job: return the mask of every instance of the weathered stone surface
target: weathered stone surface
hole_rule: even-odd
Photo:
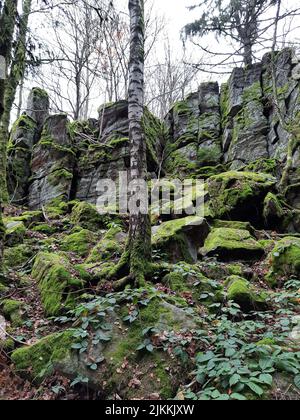
[[[221,143],[220,139],[221,127],[220,104],[219,87],[217,83],[201,83],[198,92],[189,95],[185,101],[177,102],[173,107],[166,120],[169,133],[169,141],[166,147],[166,159],[165,164],[168,172],[176,174],[188,174],[204,166],[213,165],[221,162]]]
[[[30,208],[38,208],[56,198],[60,197],[66,200],[70,200],[70,195],[73,177],[73,171],[75,163],[75,153],[72,147],[72,143],[68,130],[68,118],[65,114],[60,114],[49,117],[44,124],[42,135],[40,140],[34,147],[32,153],[31,167],[32,175],[32,181],[29,190],[29,195],[28,199]]]
[[[184,260],[188,262],[195,262],[197,259],[197,255],[199,247],[202,246],[209,232],[209,227],[206,220],[197,216],[191,216],[181,219],[165,222],[158,226],[153,227],[152,230],[153,237],[152,239],[154,248],[168,254],[170,260],[173,261]]]
[[[97,191],[97,184],[100,179],[105,179],[118,180],[119,172],[127,172],[130,167],[129,131],[128,118],[128,105],[127,101],[122,101],[115,103],[102,106],[99,110],[99,125],[97,135],[81,152],[77,164],[77,174],[78,178],[76,196],[80,200],[84,200],[95,204],[99,195]],[[149,172],[157,172],[159,167],[159,162],[158,157],[160,146],[161,123],[145,108],[143,122],[145,133],[145,139],[147,146],[147,163]]]
[[[46,119],[49,115],[49,97],[46,91],[35,86],[31,91],[28,97],[26,110],[26,114],[34,120],[37,124],[38,129],[41,129]]]
[[[260,224],[262,219],[264,200],[266,196],[276,185],[276,178],[270,175],[261,173],[245,172],[231,171],[211,177],[208,182],[208,189],[210,196],[210,206],[215,217],[229,219],[244,221],[249,221],[255,224]]]
[[[13,203],[22,204],[26,201],[26,197],[28,193],[28,186],[31,173],[31,168],[30,166],[32,149],[37,137],[37,124],[32,118],[25,114],[24,114],[15,122],[12,128],[8,148],[8,169],[7,178],[8,190]]]

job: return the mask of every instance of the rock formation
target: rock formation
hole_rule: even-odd
[[[5,211],[6,241],[4,259],[8,275],[0,285],[0,318],[4,317],[11,334],[24,335],[31,345],[22,347],[7,339],[0,339],[0,346],[13,353],[11,357],[17,371],[39,383],[56,371],[73,381],[97,390],[103,398],[144,398],[213,399],[278,398],[278,393],[298,400],[300,364],[299,345],[300,206],[299,149],[296,141],[287,189],[279,188],[290,136],[280,124],[275,110],[271,82],[270,55],[266,55],[262,62],[245,69],[235,69],[226,84],[204,83],[184,101],[174,104],[164,121],[159,121],[145,108],[144,122],[149,180],[158,175],[167,178],[167,183],[174,187],[175,178],[205,179],[204,188],[198,191],[187,190],[185,199],[190,207],[201,196],[203,216],[176,213],[179,202],[175,199],[169,204],[170,214],[152,216],[153,259],[145,287],[138,289],[124,288],[118,279],[108,280],[108,275],[119,262],[127,240],[128,218],[126,214],[101,215],[96,211],[97,183],[100,178],[118,179],[118,172],[129,169],[128,110],[126,101],[101,106],[98,120],[70,122],[65,114],[49,115],[48,95],[40,89],[32,90],[26,111],[13,126],[10,139],[8,181],[12,202],[19,206]],[[287,120],[300,133],[300,62],[290,49],[276,54],[276,67],[280,104]],[[32,338],[37,312],[44,317],[41,330],[35,327],[40,339]]]

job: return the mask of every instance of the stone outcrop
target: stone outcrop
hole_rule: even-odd
[[[159,121],[146,108],[143,122],[147,147],[147,158],[149,178],[159,173],[179,177],[189,176],[205,178],[230,170],[243,170],[257,172],[266,172],[279,177],[285,162],[290,135],[281,125],[277,115],[272,84],[271,54],[266,54],[261,62],[247,68],[235,68],[227,83],[220,87],[218,83],[210,82],[201,84],[197,92],[190,94],[185,100],[175,103],[164,122]],[[8,181],[10,193],[14,202],[27,204],[32,208],[38,208],[61,196],[66,200],[77,198],[95,204],[98,196],[97,183],[99,179],[118,179],[119,171],[128,171],[130,162],[128,132],[128,106],[126,101],[103,105],[99,109],[99,119],[70,122],[65,114],[49,116],[49,97],[42,89],[34,88],[28,98],[27,110],[13,126],[9,148],[9,168]],[[300,90],[299,61],[292,49],[286,49],[276,54],[275,67],[278,99],[285,121],[292,126],[298,127],[300,115]],[[294,144],[287,197],[290,204],[298,208],[298,195],[300,176],[298,168],[300,156],[298,148]]]

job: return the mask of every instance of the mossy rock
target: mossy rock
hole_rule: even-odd
[[[79,231],[66,236],[65,236],[61,242],[61,246],[60,247],[62,251],[71,252],[81,257],[86,257],[93,246],[97,240],[97,236],[92,232],[86,229],[80,229]]]
[[[74,225],[78,225],[84,228],[94,232],[102,228],[105,228],[105,217],[101,215],[97,212],[96,206],[89,203],[84,202],[80,202],[74,206],[71,215],[70,220]]]
[[[226,279],[226,285],[228,286],[227,293],[227,298],[229,301],[233,301],[239,305],[244,312],[248,312],[252,310],[266,310],[268,307],[267,303],[268,295],[266,292],[257,292],[254,288],[249,281],[241,277],[232,275]]]
[[[264,201],[264,205],[263,214],[267,228],[280,230],[281,227],[284,221],[284,217],[287,212],[288,211],[284,209],[283,204],[279,197],[274,194],[270,192],[267,195]]]
[[[54,225],[50,225],[46,223],[39,223],[29,229],[33,230],[31,231],[42,233],[47,235],[51,235],[55,233],[57,230],[57,229]]]
[[[15,366],[17,372],[24,375],[26,374],[37,383],[40,383],[46,377],[54,372],[53,364],[57,361],[65,358],[71,350],[72,345],[75,341],[72,330],[61,333],[57,333],[46,337],[37,342],[36,344],[18,349],[12,353],[11,358]]]
[[[5,242],[7,246],[12,246],[23,243],[25,234],[26,234],[26,228],[23,222],[10,220],[8,219],[6,222],[6,231]]]
[[[187,314],[184,308],[176,305],[176,298],[170,297],[169,301],[159,297],[155,297],[140,312],[138,321],[128,324],[121,319],[128,314],[128,308],[122,306],[118,312],[110,315],[109,320],[113,328],[110,333],[111,341],[88,348],[88,353],[80,356],[76,354],[69,356],[55,364],[56,369],[62,374],[72,378],[78,377],[78,371],[83,376],[89,378],[89,386],[100,391],[105,381],[104,390],[108,396],[118,387],[119,395],[126,399],[145,397],[157,392],[164,399],[175,397],[183,372],[183,368],[179,361],[171,357],[165,352],[155,349],[151,352],[136,350],[145,339],[143,331],[150,327],[163,331],[184,331],[197,328],[197,322],[192,316]],[[137,367],[140,373],[139,377],[140,385],[137,389],[131,389],[128,385],[134,376],[133,366]],[[87,368],[86,361],[100,357],[104,359],[95,372]],[[128,367],[123,369],[124,361]]]
[[[108,396],[118,387],[119,396],[126,399],[147,397],[156,392],[164,399],[171,398],[175,396],[184,371],[178,360],[171,357],[168,353],[155,349],[151,352],[136,350],[145,338],[143,331],[149,327],[154,327],[162,331],[184,331],[193,329],[198,327],[197,320],[186,312],[187,307],[177,306],[175,297],[161,297],[157,295],[150,300],[147,306],[141,308],[139,319],[132,323],[127,323],[122,320],[128,313],[128,308],[125,304],[116,311],[110,313],[104,321],[110,323],[112,330],[108,333],[112,340],[94,345],[90,345],[86,353],[80,354],[70,349],[77,340],[73,339],[74,330],[69,330],[46,337],[31,346],[22,348],[14,351],[11,357],[17,371],[26,375],[37,382],[41,382],[45,377],[52,374],[54,369],[61,374],[73,379],[81,376],[89,379],[88,386],[104,393]],[[133,389],[128,385],[135,375],[135,367],[139,372],[140,387]],[[103,359],[96,371],[88,368],[88,362],[99,359],[99,357]],[[126,369],[122,366],[126,363]]]
[[[287,279],[291,276],[299,276],[300,272],[300,238],[292,237],[286,237],[281,240],[277,242],[274,248],[269,255],[269,260],[271,267],[268,274],[267,273],[266,280],[272,285],[277,285],[280,278],[285,278]]]
[[[163,284],[172,290],[176,292],[183,292],[187,290],[188,290],[184,276],[180,273],[176,272],[172,272],[168,274],[163,278],[162,283]]]
[[[6,267],[10,268],[14,268],[22,265],[29,261],[32,256],[33,256],[33,251],[30,246],[27,245],[29,244],[21,244],[13,247],[7,248],[4,249],[4,263]]]
[[[0,355],[1,353],[1,352],[10,353],[15,349],[15,344],[14,340],[10,338],[6,338],[5,340],[0,340]]]
[[[48,218],[51,219],[55,220],[59,219],[67,214],[69,209],[68,204],[66,201],[66,197],[63,195],[61,195],[57,197],[48,202],[46,206],[45,207],[45,212]]]
[[[30,228],[36,224],[44,221],[44,219],[43,212],[38,210],[36,211],[27,211],[23,212],[20,216],[17,216],[10,220],[17,221],[25,223],[24,224],[27,228],[30,227]]]
[[[120,257],[125,247],[126,235],[122,231],[121,227],[114,227],[109,230],[99,242],[91,251],[86,261],[87,264],[110,260],[114,258]]]
[[[264,199],[268,193],[273,190],[276,184],[276,179],[270,175],[261,173],[231,171],[211,177],[208,181],[208,189],[210,196],[210,205],[213,213],[216,218],[235,220],[247,221],[256,225],[260,225],[262,221]]]
[[[201,254],[205,256],[215,256],[222,260],[253,260],[261,258],[264,253],[264,248],[260,245],[258,241],[254,239],[248,230],[225,228],[213,228],[204,244],[203,248],[200,249]]]
[[[209,227],[206,220],[198,216],[190,216],[181,219],[168,221],[163,223],[159,226],[152,227],[152,241],[154,249],[155,249],[164,254],[173,262],[184,261],[189,262],[195,262],[197,259],[197,253],[198,249],[203,243],[209,232]]]
[[[252,234],[253,234],[255,229],[253,228],[249,222],[233,221],[222,220],[216,219],[211,223],[214,228],[226,228],[242,230],[247,230]]]
[[[2,309],[2,312],[6,319],[7,319],[11,322],[14,327],[22,326],[25,316],[25,305],[23,302],[11,299],[5,299],[1,301],[0,300],[0,305]]]
[[[37,280],[42,302],[46,315],[51,316],[56,316],[64,309],[70,309],[74,305],[76,297],[75,293],[77,289],[83,286],[82,280],[78,278],[78,274],[71,265],[64,255],[52,253],[40,252],[36,257],[32,272],[32,277]]]

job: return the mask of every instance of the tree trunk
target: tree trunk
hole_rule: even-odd
[[[13,38],[16,22],[17,0],[6,0],[4,5],[2,11],[0,18],[0,55],[4,57],[6,61],[6,66],[8,66],[10,62],[11,58],[11,53]],[[3,241],[5,232],[4,226],[2,220],[2,190],[0,190],[0,275],[2,271]],[[0,125],[2,120],[5,109],[4,110],[5,105],[4,101],[6,84],[5,81],[0,79]],[[4,143],[2,138],[0,138],[0,157],[5,153],[6,147],[3,149]],[[0,171],[0,185],[2,185],[5,174]]]
[[[250,43],[246,43],[244,47],[244,56],[243,61],[244,59],[244,64],[246,67],[251,66],[253,62],[253,58],[252,56],[253,52],[252,49],[252,45]]]
[[[0,125],[0,136],[2,145],[1,150],[2,151],[0,159],[0,173],[3,174],[0,181],[0,188],[2,192],[2,199],[4,203],[8,202],[8,196],[6,178],[7,154],[6,150],[9,138],[9,129],[11,113],[18,86],[24,75],[26,64],[26,41],[28,26],[28,21],[31,8],[32,0],[23,0],[23,13],[20,19],[19,30],[17,37],[16,46],[12,60],[10,73],[6,81],[4,101],[4,110]]]
[[[147,174],[146,145],[142,124],[144,108],[144,6],[144,0],[129,0],[130,26],[131,35],[130,48],[129,78],[128,101],[129,132],[131,165],[130,168],[130,180],[146,180]],[[127,250],[129,254],[130,275],[140,287],[145,281],[145,274],[151,262],[151,226],[149,214],[143,214],[139,212],[136,214],[131,213],[130,218],[129,237],[127,245]],[[146,192],[143,200],[148,204],[148,193]]]

